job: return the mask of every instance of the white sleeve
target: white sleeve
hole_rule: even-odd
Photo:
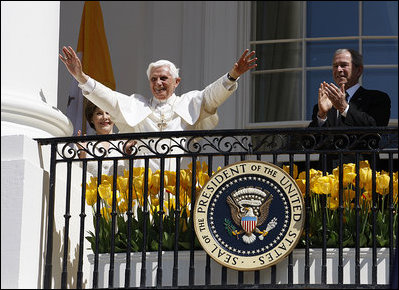
[[[95,88],[96,82],[90,76],[85,84],[81,84],[79,83],[78,85],[82,90],[85,94],[89,94],[93,92]]]
[[[346,117],[347,113],[349,109],[349,103],[343,113],[341,113],[341,116]]]
[[[225,74],[222,78],[222,83],[225,88],[229,91],[234,90],[237,88],[237,82],[239,78],[236,79],[236,81],[232,81],[228,79],[227,74]]]
[[[89,79],[85,84],[80,84],[79,87],[81,87],[83,95],[89,100],[97,106],[110,114],[115,124],[119,129],[123,127],[129,126],[132,128],[135,126],[148,116],[152,111],[148,106],[146,100],[143,96],[136,94],[130,96],[120,93],[109,88],[98,82],[93,79]]]
[[[231,95],[237,88],[238,86],[237,82],[233,82],[227,79],[227,75],[223,75],[223,76],[213,83],[207,87],[204,91],[204,109],[208,112],[213,114],[219,106],[223,104]]]
[[[327,118],[327,117],[324,119],[322,119],[317,115],[318,126],[320,127],[326,122]]]

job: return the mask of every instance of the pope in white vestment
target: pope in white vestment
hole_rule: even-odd
[[[90,78],[87,83],[79,85],[82,89],[83,95],[96,105],[109,113],[121,133],[144,132],[171,131],[194,130],[205,130],[212,129],[217,125],[218,121],[217,109],[237,88],[237,83],[230,80],[224,75],[201,91],[192,91],[179,96],[174,94],[164,101],[160,101],[153,96],[150,100],[138,94],[134,94],[130,96],[119,93],[110,89],[98,82]],[[173,170],[175,164],[174,160],[165,159],[165,170]],[[156,159],[150,159],[150,169],[156,170],[160,161]],[[170,146],[170,141],[164,141],[163,144]],[[135,166],[143,166],[142,163],[136,163]]]
[[[217,109],[238,87],[237,81],[241,74],[256,66],[253,50],[250,54],[247,49],[235,64],[228,74],[222,76],[202,90],[191,91],[180,96],[176,96],[174,92],[180,81],[178,70],[172,62],[161,60],[150,64],[147,73],[153,95],[151,98],[146,98],[138,94],[134,94],[130,96],[119,93],[110,89],[83,73],[80,61],[71,47],[62,47],[65,57],[60,54],[60,58],[78,82],[84,96],[100,108],[110,114],[120,133],[195,130],[206,130],[213,129],[218,123]],[[173,170],[175,166],[175,159],[165,158],[165,170]],[[150,166],[152,170],[159,169],[159,159],[150,159]],[[139,152],[136,156],[141,156],[150,152]],[[161,143],[170,146],[171,140]],[[138,164],[134,166],[143,166],[143,163]]]
[[[161,101],[154,97],[149,99],[137,94],[129,96],[119,93],[110,89],[98,82],[90,78],[87,83],[78,85],[82,88],[83,95],[96,105],[109,113],[121,133],[144,132],[171,131],[194,130],[203,130],[212,129],[217,125],[218,121],[217,109],[237,88],[237,83],[231,81],[224,75],[201,91],[191,91],[180,96],[172,95],[167,99]]]

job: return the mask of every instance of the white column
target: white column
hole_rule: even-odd
[[[70,136],[72,132],[72,125],[68,118],[57,109],[58,54],[60,2],[2,1],[1,6],[1,182],[1,288],[41,288],[43,281],[45,240],[48,190],[49,146],[40,147],[34,138]]]
[[[60,5],[59,1],[38,2],[34,1],[1,1],[1,8],[1,130],[1,135],[23,134],[33,137],[42,137],[65,136],[72,134],[72,125],[68,118],[57,109],[57,101],[59,37],[59,12]]]

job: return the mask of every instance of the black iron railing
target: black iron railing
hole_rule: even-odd
[[[110,287],[149,287],[146,261],[150,231],[148,221],[155,217],[148,208],[147,200],[150,194],[149,183],[149,172],[159,169],[159,192],[164,192],[166,172],[172,170],[179,172],[200,160],[206,162],[209,177],[216,169],[238,161],[251,160],[262,160],[282,167],[287,164],[290,175],[294,177],[295,166],[305,173],[304,197],[306,210],[303,241],[297,246],[305,251],[303,277],[298,282],[293,272],[294,260],[292,253],[287,257],[287,281],[277,282],[279,268],[275,265],[270,268],[270,279],[268,283],[262,282],[262,271],[253,271],[253,282],[246,284],[243,272],[237,270],[237,283],[231,284],[228,280],[228,269],[222,266],[220,281],[215,287],[210,280],[215,266],[207,255],[203,285],[195,282],[197,246],[191,210],[187,219],[190,234],[186,248],[189,252],[188,284],[179,286],[179,234],[182,235],[180,226],[183,209],[179,206],[181,174],[176,174],[176,198],[173,215],[174,220],[173,265],[171,285],[163,285],[163,272],[162,261],[166,245],[164,235],[167,212],[161,208],[156,214],[158,235],[156,241],[158,255],[155,286],[159,288],[215,288],[285,288],[289,287],[328,288],[356,287],[371,288],[390,288],[389,283],[379,283],[377,270],[378,237],[377,221],[379,208],[383,206],[389,211],[387,223],[389,237],[384,245],[389,251],[389,271],[394,271],[394,255],[397,248],[397,182],[395,187],[394,179],[398,168],[398,135],[397,128],[316,128],[229,130],[143,133],[36,139],[40,145],[51,145],[51,152],[47,222],[47,237],[43,288],[60,287],[93,288]],[[327,249],[331,244],[325,211],[322,211],[320,234],[322,238],[317,245],[312,240],[312,229],[310,193],[310,169],[317,169],[325,173],[332,173],[333,168],[339,168],[338,233],[335,246],[338,250],[337,283],[328,282]],[[95,203],[94,231],[91,243],[87,239],[87,219],[91,220],[92,210],[86,203],[88,193],[86,186],[81,186],[80,201],[71,200],[72,183],[85,185],[90,181],[86,173],[89,165],[96,164],[97,188],[102,182],[103,166],[105,162],[111,162],[113,200],[110,214],[108,286],[99,285],[99,262],[101,246],[100,231],[102,224],[100,202]],[[369,283],[361,282],[360,272],[361,268],[360,251],[364,241],[360,239],[361,221],[359,165],[363,160],[368,160],[372,171],[371,192],[371,222],[372,230],[368,247],[372,250],[372,277]],[[354,282],[344,283],[344,262],[343,253],[346,248],[343,199],[343,165],[349,163],[355,164],[356,172],[353,205],[356,215],[352,246],[355,250]],[[127,169],[128,207],[124,215],[126,230],[126,246],[123,250],[125,257],[125,272],[115,269],[115,254],[121,251],[117,233],[123,224],[118,224],[117,203],[117,176],[121,167]],[[134,209],[132,204],[133,180],[133,167],[144,167],[143,204]],[[316,283],[310,281],[310,253],[315,246],[322,249],[321,270]],[[377,192],[377,172],[383,171],[390,177],[387,197],[382,203]],[[68,267],[70,252],[70,236],[72,232],[79,234],[75,267],[72,273]],[[132,254],[135,250],[141,252],[140,281],[132,281]],[[56,228],[55,222],[63,217],[64,221],[62,225],[63,237],[60,249],[54,249]],[[192,166],[191,173],[191,206],[195,203],[198,167]],[[66,167],[64,195],[56,194],[60,188],[56,181],[61,177],[57,170],[62,163]],[[138,210],[141,215],[139,247],[134,250],[132,243],[137,220]],[[90,244],[93,251],[93,265],[88,278],[84,263]],[[60,250],[61,277],[54,274],[54,250]],[[56,199],[64,199],[65,210],[61,217],[55,208]],[[78,164],[81,169],[79,180],[73,180],[73,164]],[[79,219],[80,228],[70,227],[70,218]],[[71,208],[79,208],[80,214],[75,218],[71,213]],[[124,275],[124,284],[116,283],[117,275]],[[86,151],[86,158],[78,159],[78,152]],[[164,195],[160,194],[159,203],[164,205]],[[106,150],[100,148],[104,142],[110,147]],[[81,149],[76,145],[84,143],[87,149]],[[320,203],[326,207],[326,196]],[[97,201],[101,199],[97,190]]]

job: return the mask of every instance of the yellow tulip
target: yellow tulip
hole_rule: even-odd
[[[111,207],[112,207],[113,201],[112,195],[111,197],[110,197],[106,199],[105,200],[105,201],[107,204],[108,205]]]
[[[293,174],[292,176],[295,180],[298,176],[298,168],[296,164],[294,164],[293,167]],[[290,174],[290,166],[288,165],[283,165],[283,170],[289,174]]]
[[[359,171],[360,187],[367,191],[371,191],[372,183],[372,170],[368,167],[362,167],[364,168],[360,168]]]
[[[296,181],[295,179],[296,183],[300,189],[303,195],[305,195],[306,191],[306,180],[304,179],[296,179]]]
[[[117,179],[117,189],[122,197],[125,199],[127,199],[128,195],[128,186],[129,182],[128,178],[122,177],[123,176],[118,176]]]
[[[111,176],[103,174],[102,173],[101,179],[102,183],[106,183],[113,184],[113,178],[112,174]]]
[[[208,173],[208,166],[206,162],[204,161],[203,160],[202,166],[202,170],[204,173]]]
[[[174,195],[176,194],[176,186],[174,186],[168,185],[170,186],[166,186],[165,189],[166,192],[171,194]]]
[[[328,177],[330,178],[331,186],[331,193],[330,191],[331,197],[338,198],[339,192],[339,180],[335,178],[335,176],[333,174],[329,174]]]
[[[124,169],[123,173],[123,177],[128,178],[129,178],[129,170],[125,169]]]
[[[198,177],[198,182],[201,188],[205,185],[205,184],[210,178],[207,173],[203,172],[200,172],[199,176]]]
[[[189,191],[191,188],[192,184],[191,177],[191,173],[187,172],[186,170],[182,170],[180,173],[180,182],[181,186],[184,191]]]
[[[310,169],[309,172],[309,176],[310,182],[316,178],[323,176],[323,175],[322,171],[313,169]],[[299,172],[298,179],[302,179],[306,180],[306,171]]]
[[[149,187],[149,191],[150,195],[154,196],[157,195],[160,189],[160,172],[158,171],[152,175],[152,178],[151,183]]]
[[[112,197],[112,184],[111,184],[105,180],[104,179],[104,183],[100,184],[98,188],[99,193],[101,198],[105,200],[109,199],[108,198]]]
[[[363,160],[365,161],[360,161],[359,164],[359,169],[362,168],[370,168],[369,161],[367,160]]]
[[[165,171],[165,176],[167,176],[167,179],[165,179],[165,186],[175,186],[176,184],[176,172],[172,171]]]
[[[343,164],[343,171],[344,175],[347,173],[351,172],[354,173],[356,168],[355,164],[353,163],[346,163],[348,164]]]
[[[137,176],[139,177],[134,177],[133,180],[133,185],[136,191],[142,191],[143,189],[143,185],[144,181],[142,177],[143,176]]]
[[[96,188],[95,190],[90,189],[86,189],[86,201],[89,206],[93,206],[96,203],[97,199],[97,192]]]
[[[148,172],[148,186],[149,188],[152,182],[152,178],[153,174],[151,169],[149,167]],[[144,171],[142,175],[141,173],[141,175],[143,179],[144,182],[145,173],[144,175]]]
[[[343,185],[344,187],[350,184],[355,184],[356,173],[352,172],[347,172],[346,174],[344,169],[343,181]]]
[[[372,202],[372,192],[370,191],[364,191],[361,197],[364,200],[368,202]]]
[[[393,197],[394,203],[397,203],[398,201],[398,172],[395,172],[393,175]]]
[[[126,192],[128,187],[128,178],[126,178],[122,176],[118,176],[117,179],[117,189],[121,192]]]
[[[390,178],[388,174],[377,174],[376,179],[376,192],[382,195],[385,195],[389,193],[389,186]]]
[[[159,199],[158,197],[150,196],[151,204],[152,206],[156,206],[155,207],[159,205]]]
[[[330,177],[326,176],[321,176],[316,179],[312,186],[311,191],[317,194],[330,194],[331,190],[331,184]]]
[[[201,163],[200,161],[196,161],[196,173],[201,172],[199,171],[207,172],[208,168],[207,164],[204,161],[201,167]],[[188,163],[188,167],[191,172],[193,171],[193,166],[192,161],[189,165]]]
[[[90,178],[90,182],[87,184],[88,188],[92,190],[97,189],[97,177],[95,177],[91,176]]]
[[[309,174],[311,180],[315,178],[319,177],[323,175],[322,171],[313,169],[310,169]]]
[[[139,176],[144,175],[145,169],[144,167],[134,167],[133,170],[133,176]]]
[[[327,200],[327,207],[332,210],[336,210],[337,209],[339,205],[339,201],[338,198],[332,197],[328,197]]]
[[[189,192],[181,191],[179,197],[180,201],[180,205],[183,207],[187,205],[191,202],[191,192],[187,193]]]
[[[307,180],[306,179],[306,171],[303,171],[299,173],[298,178],[299,179]]]
[[[356,172],[355,164],[351,163],[347,163],[349,164],[343,164],[343,176],[348,173],[353,172],[353,173]],[[333,169],[333,174],[338,180],[339,176],[339,166],[337,166],[337,167]]]

